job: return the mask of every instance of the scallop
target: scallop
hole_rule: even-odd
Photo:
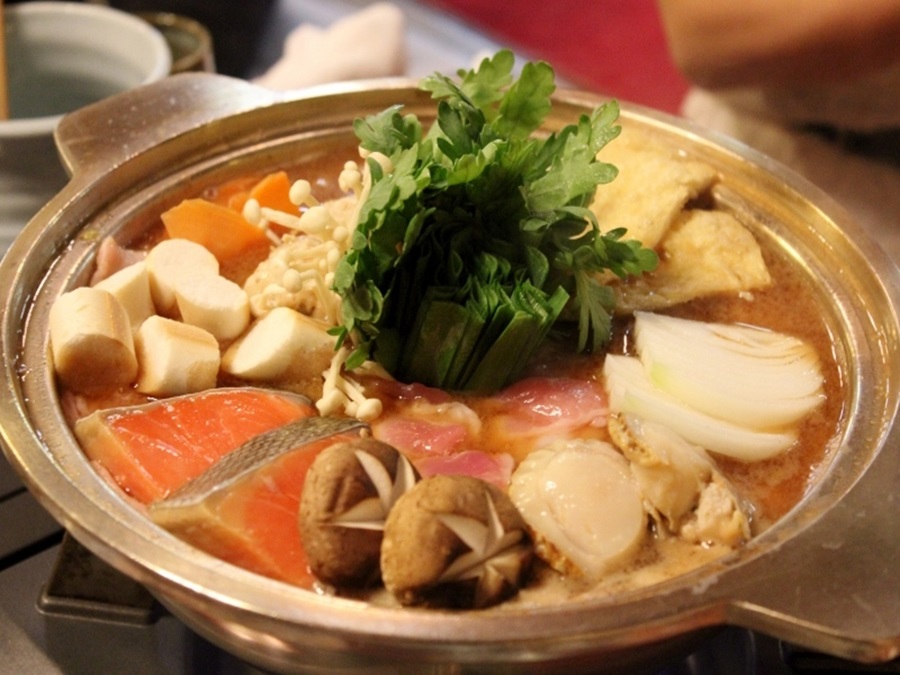
[[[667,427],[630,414],[615,414],[610,417],[608,428],[612,439],[630,462],[631,471],[646,502],[647,508],[656,521],[658,533],[673,533],[692,543],[717,544],[734,547],[750,537],[750,507],[721,473],[712,459],[701,447],[691,444]]]
[[[615,414],[610,417],[608,427],[613,442],[630,462],[631,471],[641,490],[651,514],[665,530],[677,532],[683,521],[697,505],[701,490],[710,482],[714,467],[713,462],[702,448],[690,444],[666,427],[629,414]]]
[[[564,574],[577,574],[593,579],[625,566],[633,559],[648,535],[647,518],[640,489],[630,470],[627,460],[609,444],[599,440],[581,440],[560,442],[531,453],[514,472],[509,490],[510,497],[522,515],[534,539],[536,553],[556,570]]]

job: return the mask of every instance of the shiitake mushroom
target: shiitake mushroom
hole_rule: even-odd
[[[378,581],[380,552],[385,517],[398,497],[419,479],[412,465],[392,446],[368,437],[331,445],[318,455],[307,473],[300,503],[299,524],[301,536],[311,570],[320,580],[338,587],[361,587]]]
[[[386,521],[381,550],[381,572],[384,585],[402,604],[452,608],[481,608],[501,602],[516,594],[528,575],[533,557],[533,547],[523,519],[507,495],[494,485],[476,478],[465,476],[436,475],[422,480],[395,503]]]

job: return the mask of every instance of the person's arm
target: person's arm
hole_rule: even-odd
[[[889,65],[900,60],[900,0],[657,0],[673,59],[687,78],[704,87],[715,88],[751,85],[785,85],[846,80]]]

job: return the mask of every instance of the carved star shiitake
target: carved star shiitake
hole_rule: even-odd
[[[376,582],[379,576],[380,550],[385,519],[394,504],[418,479],[418,475],[408,460],[388,444],[368,438],[337,444],[322,451],[310,467],[305,481],[300,504],[299,523],[301,536],[311,570],[320,581],[337,586],[359,587]]]
[[[404,605],[481,608],[495,604],[515,595],[529,573],[533,554],[532,545],[523,520],[505,493],[490,483],[466,476],[434,476],[421,481],[395,504],[386,521],[381,556],[382,577],[386,587]]]
[[[475,518],[451,514],[442,514],[437,516],[440,521],[466,544],[470,550],[456,558],[438,579],[438,585],[471,579],[476,583],[473,606],[481,607],[493,604],[492,599],[503,593],[503,589],[509,586],[517,587],[523,561],[518,545],[525,534],[519,528],[507,532],[501,522],[491,496],[486,491],[485,498],[489,515],[487,524]]]
[[[389,472],[385,465],[374,456],[363,450],[354,451],[357,460],[377,492],[375,496],[362,499],[354,505],[340,513],[336,513],[328,520],[331,524],[342,527],[375,530],[383,530],[386,518],[391,509],[398,499],[412,488],[418,478],[414,468],[406,457],[398,453],[393,477]]]

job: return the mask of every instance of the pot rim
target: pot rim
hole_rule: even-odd
[[[887,257],[823,192],[746,146],[661,113],[626,104],[622,114],[652,127],[684,134],[703,151],[724,152],[735,165],[758,172],[758,178],[810,199],[823,229],[815,245],[824,247],[827,256],[852,258],[840,280],[847,294],[873,283],[881,318],[848,302],[840,311],[855,337],[876,343],[864,355],[872,367],[885,367],[896,377],[862,403],[881,403],[883,424],[865,437],[868,447],[856,448],[853,461],[837,461],[792,512],[734,554],[676,578],[611,598],[594,598],[553,606],[456,613],[373,607],[354,601],[325,597],[247,572],[204,554],[159,529],[134,511],[96,474],[82,454],[70,452],[74,439],[62,422],[43,346],[24,355],[44,353],[44,362],[11,357],[30,336],[34,298],[41,299],[43,277],[25,264],[39,258],[59,273],[56,251],[73,260],[64,275],[70,280],[82,274],[94,244],[82,235],[102,203],[94,193],[156,152],[160,157],[172,143],[209,138],[211,124],[264,117],[379,90],[407,102],[422,100],[411,81],[394,79],[325,86],[279,96],[217,76],[190,74],[175,77],[67,118],[56,133],[64,157],[74,174],[72,182],[34,218],[0,264],[4,312],[2,322],[3,386],[13,404],[0,409],[0,429],[7,455],[37,498],[79,541],[115,567],[148,586],[172,611],[197,624],[198,616],[209,619],[209,601],[219,614],[215,623],[239,623],[244,631],[260,630],[261,615],[301,627],[325,642],[339,636],[391,641],[411,649],[458,649],[460,645],[494,648],[503,657],[534,649],[588,651],[597,644],[626,647],[664,639],[708,626],[731,623],[788,636],[799,643],[850,658],[886,660],[900,651],[900,627],[869,616],[846,624],[847,615],[821,617],[823,602],[794,603],[774,595],[770,559],[798,560],[823,547],[817,538],[829,521],[846,524],[845,499],[857,503],[862,489],[886,485],[889,499],[897,498],[896,453],[882,452],[900,440],[892,425],[899,401],[895,387],[900,368],[891,358],[890,347],[897,342],[900,276]],[[132,105],[135,98],[161,97],[193,88],[176,109],[202,101],[213,108],[187,114],[180,129],[163,140],[140,137],[122,157],[94,156],[68,144],[68,130],[90,128],[91,119],[106,119],[111,105]],[[850,566],[861,556],[872,565],[871,538],[834,548],[833,562]],[[596,104],[600,97],[582,92],[560,92],[556,100],[576,108]],[[859,400],[853,404],[854,422],[843,432],[844,440],[856,433]],[[34,430],[36,415],[57,428]],[[781,583],[791,584],[803,578],[788,570]],[[231,105],[218,108],[225,96]]]

